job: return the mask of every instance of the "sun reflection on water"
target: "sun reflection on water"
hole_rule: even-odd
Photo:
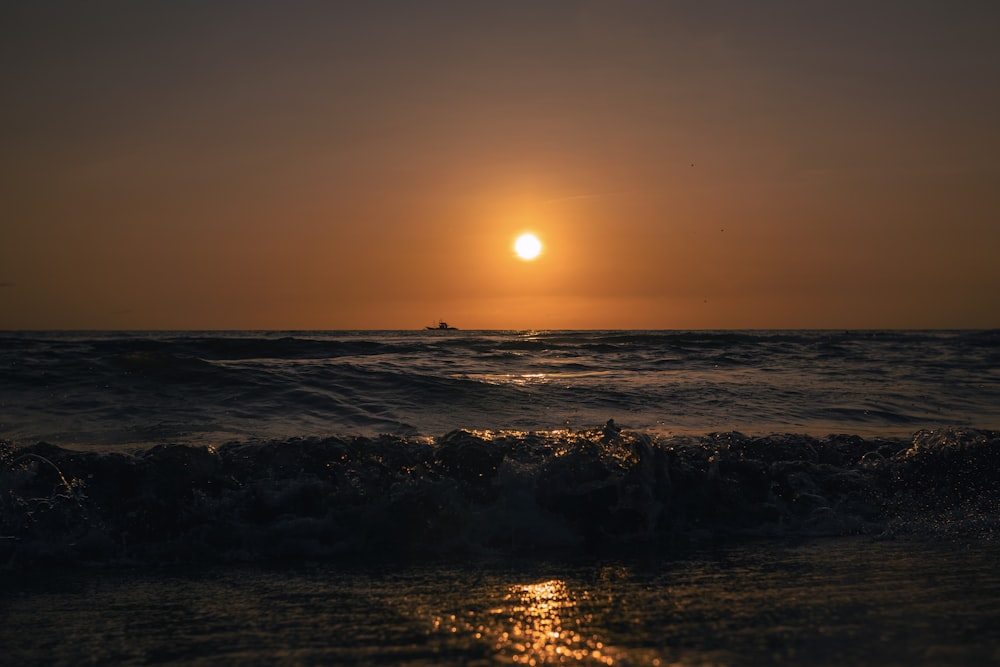
[[[499,655],[509,656],[513,663],[530,665],[577,662],[612,665],[615,661],[606,652],[605,646],[597,637],[581,634],[580,630],[584,620],[580,613],[577,598],[561,580],[550,580],[539,583],[513,586],[505,598],[505,606],[490,611],[502,628],[495,639],[495,650]]]
[[[531,583],[509,579],[491,582],[486,588],[480,605],[466,603],[443,614],[439,612],[433,615],[432,636],[440,645],[442,656],[460,647],[468,664],[554,665],[559,664],[594,666],[628,664],[640,664],[655,667],[666,664],[654,648],[622,645],[614,627],[623,621],[617,612],[609,613],[609,606],[618,608],[609,595],[603,575],[594,583],[596,587],[555,578]]]

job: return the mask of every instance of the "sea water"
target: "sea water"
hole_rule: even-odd
[[[998,660],[1000,469],[1000,332],[423,332],[269,332],[5,333],[0,338],[0,639],[14,664],[836,664],[983,664]]]
[[[541,431],[593,427],[611,419],[631,429],[654,434],[721,432],[883,435],[907,436],[919,429],[947,426],[1000,428],[1000,331],[932,331],[784,332],[689,331],[523,332],[406,331],[402,332],[190,332],[0,333],[0,435],[27,445],[37,440],[85,448],[173,443],[212,444],[234,439],[282,439],[305,436],[384,434],[438,436],[456,429]]]
[[[401,665],[405,666],[529,664],[628,665],[991,665],[1000,660],[1000,573],[997,548],[982,544],[960,547],[950,544],[860,540],[856,538],[798,544],[767,543],[688,553],[683,557],[652,559],[521,559],[377,564],[304,564],[113,569],[0,575],[0,584],[9,587],[0,602],[2,662],[13,665],[152,664],[201,665]]]

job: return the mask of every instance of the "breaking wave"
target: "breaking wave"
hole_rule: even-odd
[[[1000,432],[985,430],[919,431],[910,439],[790,435],[751,437],[735,432],[695,436],[657,437],[621,429],[610,421],[602,427],[575,431],[519,432],[453,431],[439,438],[385,436],[228,443],[217,447],[162,445],[130,453],[79,451],[42,443],[22,447],[0,440],[0,562],[9,569],[55,564],[198,561],[237,562],[282,559],[381,558],[483,554],[546,554],[616,551],[657,553],[720,540],[855,535],[993,535],[1000,515]]]

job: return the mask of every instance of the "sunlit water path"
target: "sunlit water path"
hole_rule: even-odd
[[[788,545],[763,544],[695,553],[667,560],[469,561],[383,566],[329,566],[304,564],[296,567],[174,568],[158,571],[110,570],[16,578],[0,575],[5,592],[0,601],[0,641],[9,664],[36,665],[118,664],[263,665],[353,664],[374,665],[614,664],[619,665],[986,665],[1000,660],[1000,552],[996,545],[843,539]]]

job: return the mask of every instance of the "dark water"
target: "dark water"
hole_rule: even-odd
[[[83,447],[176,443],[215,444],[232,439],[382,434],[438,436],[455,429],[545,430],[594,427],[610,419],[633,430],[659,434],[722,431],[910,436],[915,430],[950,426],[1000,429],[1000,332],[428,332],[0,333],[0,437],[27,443],[39,441]]]
[[[993,542],[972,545],[845,539],[786,545],[771,543],[695,552],[669,559],[525,559],[380,565],[307,565],[275,567],[123,569],[0,577],[0,639],[6,664],[32,665],[133,664],[206,665],[485,665],[508,664],[651,665],[990,665],[1000,660],[1000,550]]]
[[[0,636],[11,664],[551,664],[986,664],[997,660],[997,532],[1000,520],[1000,333],[991,332],[431,332],[241,333],[9,333],[0,335]]]

